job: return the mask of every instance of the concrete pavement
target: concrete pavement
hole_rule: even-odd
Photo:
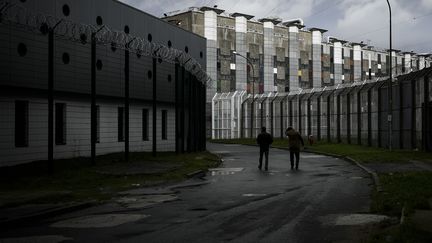
[[[55,217],[40,224],[16,229],[1,234],[0,238],[15,239],[19,237],[37,237],[53,235],[60,236],[78,242],[253,242],[354,242],[366,237],[368,228],[373,223],[388,219],[384,217],[367,214],[369,210],[370,191],[373,183],[368,174],[358,167],[341,159],[308,153],[301,153],[300,171],[290,171],[289,152],[284,150],[271,149],[269,168],[268,172],[258,170],[258,148],[252,146],[209,144],[209,150],[220,155],[225,160],[221,167],[211,170],[203,180],[191,181],[179,187],[143,189],[121,195],[109,204]],[[137,199],[137,206],[129,207],[122,198]],[[142,198],[153,203],[140,204]],[[107,219],[112,223],[106,224]]]

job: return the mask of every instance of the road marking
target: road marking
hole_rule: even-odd
[[[90,215],[69,219],[57,222],[51,225],[51,227],[62,228],[99,228],[112,227],[127,223],[134,222],[148,217],[151,215],[139,214],[105,214],[101,215]]]

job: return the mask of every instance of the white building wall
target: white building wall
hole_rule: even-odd
[[[212,80],[212,82],[207,84],[207,102],[209,103],[216,92],[217,88],[217,13],[211,10],[209,10],[204,12],[204,37],[207,38],[207,70],[206,68],[207,73]]]
[[[31,161],[47,159],[48,132],[47,117],[47,99],[39,98],[17,97],[3,97],[0,97],[0,108],[3,111],[0,116],[0,153],[2,157],[0,161],[0,166],[9,166]],[[90,157],[90,104],[86,101],[71,99],[57,99],[54,103],[66,103],[66,144],[62,145],[54,145],[54,159],[58,159],[78,157]],[[98,102],[100,113],[100,121],[99,126],[100,142],[96,144],[96,153],[99,155],[124,151],[124,142],[118,142],[118,107],[124,107],[123,103],[113,102]],[[151,104],[146,104],[134,104],[130,106],[130,152],[152,151],[152,109]],[[157,151],[175,151],[175,110],[173,106],[167,105],[158,105],[157,112]],[[15,136],[14,132],[15,120],[15,100],[26,100],[29,102],[28,107],[29,114],[28,133],[28,147],[15,147]],[[149,113],[148,141],[142,141],[142,109],[148,109]],[[162,110],[167,110],[167,140],[162,140]]]
[[[405,53],[404,56],[405,59],[405,63],[403,64],[405,67],[405,73],[411,72],[412,68],[411,67],[411,54],[407,53]]]
[[[264,49],[263,47],[264,53],[264,92],[270,92],[274,91],[274,58],[275,54],[274,41],[274,24],[268,21],[263,23],[264,31]]]
[[[236,90],[247,90],[247,61],[244,57],[248,56],[247,55],[246,40],[247,24],[247,20],[243,15],[235,17],[236,45],[236,52],[243,56],[243,57],[236,55],[235,64],[236,74]],[[252,74],[252,69],[251,72]]]

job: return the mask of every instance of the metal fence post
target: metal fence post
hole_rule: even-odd
[[[321,139],[321,97],[324,92],[325,91],[321,91],[317,98],[317,141],[320,141]]]
[[[307,127],[307,132],[306,136],[312,135],[312,127],[311,120],[312,122],[311,115],[311,98],[312,94],[310,94],[307,99],[307,103],[306,101],[307,107],[307,124],[308,122]]]
[[[404,148],[403,142],[404,138],[404,108],[403,110],[404,104],[403,92],[403,88],[404,86],[402,80],[398,82],[399,86],[399,148],[402,149]]]
[[[347,94],[347,133],[346,131],[347,139],[347,143],[350,144],[351,144],[351,94],[351,89]]]
[[[368,112],[367,116],[368,120],[368,128],[367,126],[368,132],[368,146],[372,146],[372,110],[371,112],[372,106],[371,101],[372,97],[372,93],[371,89],[373,88],[369,88],[367,92],[368,92],[367,95],[368,102],[367,100],[368,108]]]
[[[363,88],[363,87],[360,89],[359,89],[356,95],[357,95],[357,144],[361,145],[362,143],[362,119],[361,102],[361,92]]]
[[[341,123],[340,119],[341,115],[340,106],[340,93],[338,93],[337,96],[337,113],[336,115],[337,119],[336,117],[337,122],[336,120],[337,126],[337,142],[340,143],[341,143]]]
[[[124,69],[125,79],[125,95],[124,99],[125,111],[125,150],[124,154],[125,158],[125,162],[129,162],[129,100],[129,51],[127,48],[125,51],[125,65]]]
[[[53,117],[53,107],[54,103],[53,99],[54,87],[54,29],[50,27],[48,34],[48,169],[49,173],[52,173],[54,169],[53,161],[54,143],[53,139],[54,133],[53,128],[54,130]]]
[[[156,88],[157,83],[156,64],[157,61],[155,57],[153,57],[152,60],[153,83],[152,88],[153,89],[152,94],[152,114],[153,112],[152,119],[152,129],[153,127],[152,136],[153,136],[152,141],[152,153],[153,157],[156,157],[157,153],[157,106],[156,101],[157,97],[157,86]]]
[[[416,106],[417,108],[416,99],[416,84],[417,80],[412,80],[414,81],[410,82],[411,88],[411,105],[412,103],[411,112],[411,145],[412,149],[418,148],[417,147],[417,137],[416,128],[417,130],[416,123]]]
[[[299,95],[298,98],[298,131],[301,135],[302,133],[302,110],[301,105],[302,95]]]
[[[327,140],[330,144],[331,140],[331,133],[330,129],[331,117],[331,105],[330,103],[331,99],[331,95],[332,95],[334,91],[332,93],[327,96]]]

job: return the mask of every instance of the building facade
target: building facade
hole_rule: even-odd
[[[264,18],[256,20],[253,16],[241,13],[227,13],[221,9],[206,7],[192,7],[184,11],[176,11],[168,13],[162,18],[168,22],[207,38],[207,71],[212,78],[213,82],[207,89],[207,102],[210,102],[216,92],[231,92],[245,90],[251,93],[253,88],[255,93],[272,92],[286,92],[362,81],[382,77],[389,76],[389,52],[363,43],[356,43],[334,37],[323,38],[323,34],[328,30],[317,28],[305,28],[304,23],[301,19],[284,20],[276,18]],[[393,50],[393,75],[395,76],[422,69],[430,66],[431,59],[429,54],[418,54]],[[247,57],[248,61],[239,55]]]
[[[179,28],[146,13],[114,0],[45,0],[41,1],[1,0],[0,5],[2,19],[0,23],[0,166],[8,166],[38,160],[45,160],[98,155],[116,152],[143,151],[193,151],[205,149],[205,96],[207,45],[205,38]]]

